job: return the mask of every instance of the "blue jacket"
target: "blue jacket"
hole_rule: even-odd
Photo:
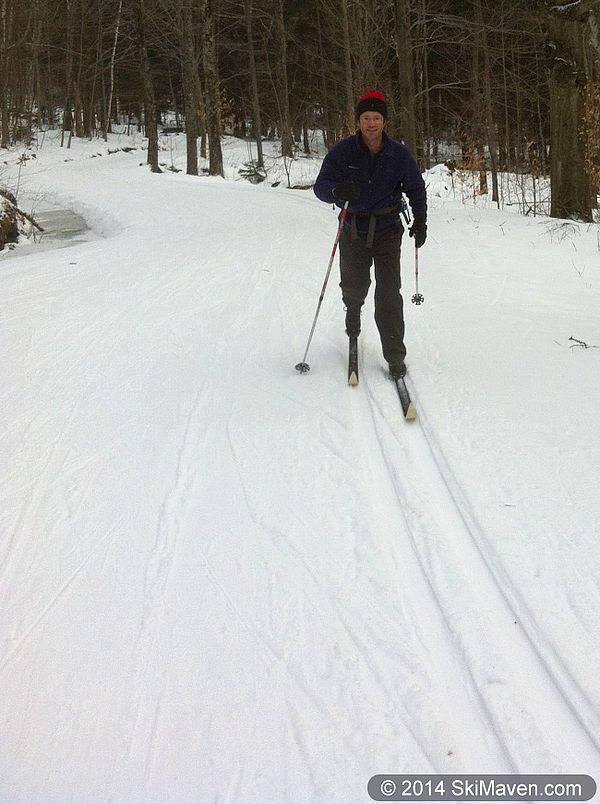
[[[333,189],[338,182],[351,180],[360,186],[361,196],[348,207],[348,220],[355,212],[357,231],[366,233],[369,220],[368,215],[374,211],[399,205],[404,192],[407,196],[414,216],[426,216],[427,205],[425,184],[415,159],[409,149],[403,144],[390,138],[383,132],[383,147],[374,157],[362,143],[360,133],[357,132],[334,145],[325,157],[314,187],[314,192],[320,200],[342,207],[341,203],[334,198]],[[398,218],[398,214],[377,216],[376,231],[380,231],[394,224]]]

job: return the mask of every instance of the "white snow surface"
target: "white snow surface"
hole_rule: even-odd
[[[1,178],[32,203],[41,198],[83,216],[98,238],[65,248],[0,254],[1,343],[0,518],[0,801],[10,802],[367,802],[367,780],[377,773],[586,773],[600,779],[600,506],[598,488],[600,473],[600,257],[598,227],[498,210],[486,199],[462,203],[443,167],[430,172],[429,238],[418,254],[423,306],[412,306],[414,255],[411,239],[402,241],[410,389],[419,419],[406,424],[382,358],[370,297],[363,314],[360,385],[346,386],[346,340],[336,267],[327,290],[304,375],[293,369],[302,357],[336,231],[336,214],[309,191],[289,190],[273,146],[268,181],[256,187],[236,173],[248,156],[246,143],[225,140],[227,180],[148,171],[143,150],[107,152],[142,139],[116,137],[60,149],[56,132],[19,168],[19,151],[5,153]],[[318,156],[292,163],[292,183],[310,183],[321,164]],[[163,162],[184,166],[183,138],[164,138]]]

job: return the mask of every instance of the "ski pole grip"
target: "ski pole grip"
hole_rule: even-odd
[[[344,224],[347,215],[348,209],[349,201],[346,201],[343,206],[342,211],[340,216],[339,233],[340,234]],[[339,240],[339,235],[338,238]]]

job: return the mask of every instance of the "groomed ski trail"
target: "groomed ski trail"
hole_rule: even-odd
[[[346,387],[341,303],[331,287],[311,350],[312,373],[301,378],[295,370],[312,316],[336,217],[307,197],[188,177],[147,175],[136,157],[116,156],[50,170],[47,183],[82,212],[92,191],[98,220],[111,208],[120,225],[116,235],[51,257],[38,255],[2,265],[7,381],[3,389],[5,475],[0,486],[6,537],[0,559],[1,595],[6,622],[0,659],[1,798],[12,801],[48,800],[180,802],[364,802],[368,778],[378,772],[586,772],[598,770],[597,717],[565,666],[569,650],[553,655],[522,601],[527,589],[513,586],[476,523],[435,439],[445,420],[428,419],[427,398],[415,398],[419,419],[405,424],[394,387],[371,354],[364,357],[359,388]]]
[[[406,382],[419,411],[417,422],[404,423],[392,382],[382,382],[373,365],[363,368],[363,398],[359,401],[362,417],[357,417],[357,429],[368,419],[372,426],[370,434],[361,433],[362,457],[378,467],[373,476],[387,479],[387,483],[374,491],[375,497],[385,498],[382,507],[394,510],[404,526],[408,558],[429,592],[415,589],[415,599],[430,610],[424,622],[442,621],[445,626],[445,652],[459,657],[463,676],[480,704],[489,729],[499,742],[511,772],[533,772],[529,752],[534,743],[543,757],[535,772],[600,769],[597,719],[589,702],[538,631],[520,595],[486,549],[486,543],[435,440],[434,424],[427,421],[426,400],[421,400],[409,377]],[[442,653],[440,661],[447,669],[450,665]]]

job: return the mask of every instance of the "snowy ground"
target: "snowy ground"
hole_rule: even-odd
[[[442,169],[430,172],[429,238],[419,257],[424,306],[413,306],[413,244],[404,243],[409,384],[420,414],[415,424],[404,423],[393,385],[386,377],[369,301],[361,335],[362,382],[355,390],[345,386],[345,339],[337,279],[330,283],[309,357],[311,374],[297,375],[335,232],[336,214],[308,191],[290,190],[273,156],[268,182],[254,187],[237,176],[248,146],[226,141],[227,180],[148,173],[143,150],[107,152],[142,142],[121,137],[61,149],[49,133],[33,159],[18,165],[19,152],[5,154],[0,175],[24,204],[53,203],[82,215],[98,238],[60,250],[0,254],[1,343],[0,518],[0,801],[7,802],[366,802],[368,778],[379,773],[587,773],[600,780],[600,506],[597,487],[600,470],[600,253],[597,227],[501,212],[482,199],[464,205]],[[293,163],[291,183],[310,183],[318,170],[318,157]],[[164,138],[163,163],[181,167],[183,138]]]

